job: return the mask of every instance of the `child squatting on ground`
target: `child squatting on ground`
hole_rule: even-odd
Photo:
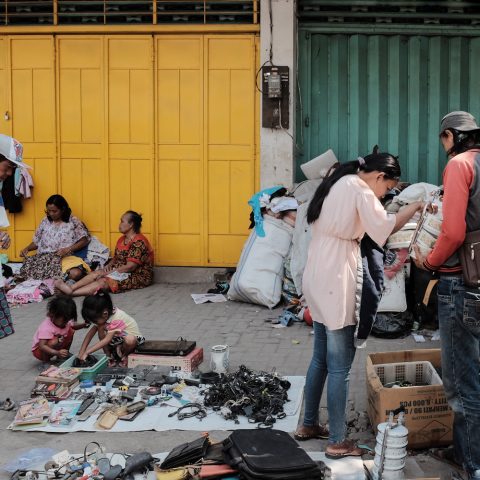
[[[99,292],[95,295],[86,296],[83,302],[82,309],[82,315],[86,323],[93,323],[94,324],[87,333],[81,347],[78,357],[81,360],[85,360],[87,356],[102,348],[109,358],[109,366],[127,366],[128,355],[135,350],[136,346],[144,343],[145,339],[141,334],[137,323],[133,318],[118,308],[114,308],[109,294],[105,292]],[[97,332],[100,341],[90,347],[88,346]]]
[[[67,359],[70,355],[69,350],[73,340],[74,331],[84,328],[88,328],[89,325],[82,323],[76,323],[77,319],[77,311],[75,302],[71,298],[64,296],[53,297],[48,303],[47,308],[47,316],[38,327],[33,338],[32,349],[32,355],[40,361],[47,362],[51,360],[55,357],[58,359]]]

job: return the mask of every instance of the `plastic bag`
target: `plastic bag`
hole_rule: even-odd
[[[18,470],[28,470],[37,467],[43,468],[44,464],[49,460],[59,451],[51,448],[34,448],[23,452],[13,460],[5,464],[2,468],[5,471],[12,473]]]

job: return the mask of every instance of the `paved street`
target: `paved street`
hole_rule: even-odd
[[[194,284],[156,284],[146,289],[114,296],[114,303],[137,320],[145,337],[152,339],[175,339],[180,336],[197,341],[198,345],[204,348],[206,359],[200,369],[208,370],[209,347],[216,344],[228,344],[231,348],[230,357],[232,369],[244,364],[254,369],[270,371],[275,368],[280,374],[295,375],[305,375],[310,358],[312,345],[311,329],[304,324],[296,324],[288,328],[275,329],[270,326],[270,319],[277,317],[281,310],[270,310],[258,306],[233,302],[214,304],[195,305],[189,293],[204,293],[212,284],[198,283]],[[177,430],[165,432],[113,433],[90,433],[58,434],[15,432],[4,430],[13,418],[13,413],[0,411],[0,465],[18,455],[22,450],[42,446],[60,450],[67,449],[71,452],[81,452],[87,442],[93,439],[105,445],[110,452],[147,450],[151,452],[167,451],[177,444],[197,437],[199,433]],[[40,363],[30,354],[31,341],[37,325],[45,316],[46,302],[23,306],[12,310],[16,334],[1,341],[1,398],[9,397],[18,400],[27,399]],[[366,354],[373,351],[390,351],[416,348],[436,348],[439,342],[415,344],[412,337],[404,339],[388,340],[370,339],[366,349],[358,350],[351,377],[351,397],[358,412],[366,409],[365,367]],[[448,469],[425,456],[415,457],[426,473],[432,474],[442,472],[446,475]],[[302,445],[308,450],[322,450],[323,442],[310,440]],[[83,331],[79,331],[74,341],[73,352],[77,350],[83,338]],[[229,432],[212,432],[212,438],[221,439],[227,436]],[[373,435],[369,432],[361,437],[373,444]],[[76,299],[80,311],[81,299]],[[3,472],[0,478],[6,478]]]

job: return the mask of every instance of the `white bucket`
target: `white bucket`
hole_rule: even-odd
[[[211,347],[211,352],[210,367],[212,371],[219,374],[227,372],[229,367],[229,345],[216,345]]]

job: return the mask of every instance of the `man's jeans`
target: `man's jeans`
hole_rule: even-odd
[[[314,321],[314,346],[312,360],[306,376],[305,397],[305,409],[304,426],[312,426],[318,424],[318,418],[319,406],[326,378],[328,373],[327,403],[329,419],[330,442],[342,442],[346,435],[346,410],[348,395],[349,374],[355,354],[354,338],[355,326],[348,326],[338,330],[329,330],[322,324]]]
[[[438,314],[440,330],[442,353],[442,377],[448,403],[454,412],[454,428],[453,433],[456,460],[462,463],[469,475],[469,479],[480,479],[480,363],[479,359],[480,351],[480,300],[473,295],[479,290],[469,289],[465,287],[462,276],[445,276],[440,277],[438,285]]]

